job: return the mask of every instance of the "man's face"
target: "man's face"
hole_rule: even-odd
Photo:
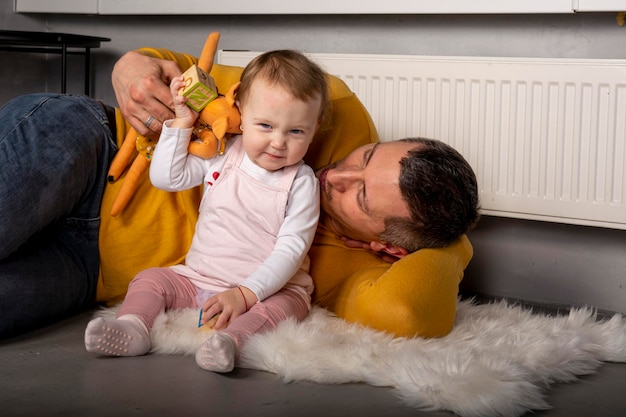
[[[417,144],[393,141],[384,143],[366,145],[356,149],[343,160],[319,170],[316,174],[320,182],[321,208],[329,217],[333,226],[340,235],[367,242],[379,241],[379,235],[384,229],[384,219],[391,215],[403,217],[411,217],[406,202],[402,199],[399,187],[400,159]]]

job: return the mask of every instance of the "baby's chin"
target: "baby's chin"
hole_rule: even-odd
[[[276,171],[286,167],[287,166],[286,162],[287,162],[285,158],[278,158],[269,156],[264,154],[258,158],[251,159],[256,165],[268,171]]]

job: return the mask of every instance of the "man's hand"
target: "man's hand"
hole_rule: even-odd
[[[402,258],[404,256],[395,256],[384,251],[378,251],[373,248],[375,242],[366,242],[352,239],[342,236],[341,238],[347,247],[354,248],[359,248],[375,252],[380,256],[383,261],[387,262],[392,263]]]
[[[124,117],[135,129],[140,135],[151,136],[161,131],[163,121],[173,118],[173,103],[169,85],[172,78],[181,75],[181,71],[175,62],[146,56],[136,51],[129,51],[116,62],[112,72],[112,82],[118,105]]]

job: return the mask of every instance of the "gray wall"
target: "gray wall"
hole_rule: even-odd
[[[588,58],[626,58],[626,27],[618,27],[613,13],[546,15],[332,16],[91,16],[69,15],[15,15],[12,10],[13,0],[0,0],[0,26],[5,29],[55,31],[108,37],[113,40],[94,51],[93,64],[95,68],[92,96],[115,105],[110,80],[110,73],[114,63],[125,51],[143,46],[156,46],[198,54],[209,31],[218,31],[222,33],[221,48],[258,50],[293,48],[311,52],[380,53],[397,54],[541,57]],[[484,218],[470,236],[475,247],[475,255],[462,286],[464,292],[510,297],[546,303],[583,305],[590,304],[602,309],[626,312],[626,234],[622,231],[497,218]],[[59,58],[0,52],[0,74],[5,81],[0,96],[0,104],[18,94],[35,91],[56,91],[60,88]],[[69,79],[69,92],[82,93],[82,76]],[[80,74],[81,59],[75,57],[69,64]]]
[[[589,305],[603,310],[626,312],[626,231],[492,217],[483,217],[476,229],[468,234],[474,247],[475,255],[467,270],[461,287],[464,292],[500,296],[549,304],[582,306]]]
[[[626,58],[626,27],[618,27],[613,13],[557,15],[434,15],[262,16],[108,16],[16,14],[12,11],[13,0],[0,0],[0,24],[3,29],[26,29],[65,32],[107,37],[113,40],[94,51],[95,79],[93,95],[108,102],[114,102],[109,75],[115,61],[125,51],[143,46],[158,46],[198,54],[209,31],[222,32],[221,48],[260,50],[283,48],[294,48],[311,52],[327,52],[440,55],[602,58]],[[0,52],[0,73],[12,83],[0,93],[0,103],[17,94],[32,90],[36,80],[41,82],[36,89],[58,90],[60,84],[58,55],[49,57],[47,63],[44,57],[26,57]],[[82,92],[82,74],[69,82],[76,84],[70,91]],[[80,57],[75,57],[69,62],[77,67],[82,63]]]

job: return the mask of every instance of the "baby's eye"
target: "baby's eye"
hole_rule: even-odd
[[[289,133],[296,135],[301,134],[304,132],[300,129],[293,129],[289,131],[291,132]]]
[[[268,124],[263,123],[259,123],[259,126],[265,129],[271,129],[271,126]]]

